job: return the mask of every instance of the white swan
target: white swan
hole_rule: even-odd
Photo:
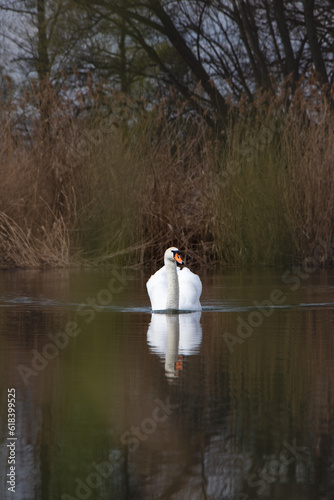
[[[150,278],[146,284],[153,311],[172,310],[197,311],[201,311],[200,297],[202,290],[202,284],[199,276],[193,273],[187,268],[177,268],[177,262],[183,266],[184,263],[176,246],[167,249],[164,255],[164,261],[165,265],[154,274]]]

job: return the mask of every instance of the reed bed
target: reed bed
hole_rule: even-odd
[[[225,130],[214,133],[204,119],[194,116],[186,103],[173,103],[162,100],[153,106],[141,101],[133,101],[117,92],[94,89],[89,96],[91,107],[87,111],[87,96],[71,104],[47,84],[44,88],[34,89],[19,102],[3,104],[0,113],[1,154],[0,163],[0,267],[29,267],[114,264],[133,266],[152,266],[160,263],[166,247],[177,244],[193,265],[283,265],[311,257],[320,240],[332,243],[334,215],[333,163],[334,127],[333,113],[321,100],[321,90],[297,93],[288,108],[278,96],[270,100],[262,95],[248,108],[242,103],[232,112]],[[332,260],[329,254],[326,264]]]

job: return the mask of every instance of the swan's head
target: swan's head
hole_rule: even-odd
[[[164,260],[165,264],[168,262],[172,262],[177,263],[181,265],[185,264],[184,263],[183,259],[181,258],[179,250],[175,247],[169,247],[165,252],[164,256]]]

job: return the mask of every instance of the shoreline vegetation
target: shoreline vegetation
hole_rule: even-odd
[[[47,83],[42,86],[34,86],[19,100],[1,101],[0,118],[1,149],[0,162],[0,268],[20,267],[33,268],[96,265],[150,266],[160,262],[166,248],[177,244],[192,265],[211,265],[232,266],[285,265],[311,259],[320,242],[328,242],[317,262],[325,266],[333,263],[334,197],[334,116],[322,89],[316,85],[300,86],[287,101],[285,91],[270,97],[262,91],[251,104],[244,102],[232,103],[225,126],[210,127],[206,118],[192,112],[189,103],[170,99],[157,99],[154,104],[131,98],[104,86],[92,85],[87,94],[76,97],[75,104]]]

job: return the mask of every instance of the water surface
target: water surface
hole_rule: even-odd
[[[303,272],[298,268],[248,271],[200,272],[203,283],[202,312],[176,315],[152,314],[145,287],[149,273],[128,270],[96,269],[91,270],[2,271],[0,275],[1,429],[0,470],[1,475],[0,498],[21,500],[118,499],[172,499],[245,500],[259,498],[294,500],[332,499],[334,494],[334,363],[334,271]],[[15,389],[15,436],[8,436],[8,389]],[[8,490],[10,443],[15,461],[15,495]]]

